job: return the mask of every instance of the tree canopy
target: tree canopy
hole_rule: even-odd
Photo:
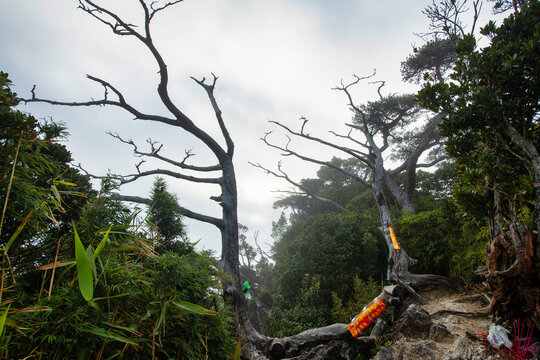
[[[487,256],[488,262],[484,273],[494,294],[490,309],[505,317],[533,312],[538,319],[538,290],[533,284],[534,265],[533,234],[539,239],[540,217],[540,125],[539,121],[540,75],[540,3],[534,1],[527,5],[521,2],[514,13],[507,17],[499,28],[491,21],[481,30],[481,34],[491,39],[491,44],[484,48],[478,48],[476,38],[471,35],[463,36],[456,49],[457,61],[448,83],[426,83],[419,94],[420,102],[436,111],[442,111],[446,114],[441,126],[441,133],[447,137],[447,152],[457,160],[458,179],[454,192],[456,200],[463,210],[478,219],[486,219],[489,224],[491,243]]]

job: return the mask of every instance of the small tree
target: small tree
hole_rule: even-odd
[[[154,182],[151,192],[148,219],[156,232],[153,237],[157,242],[154,247],[158,252],[169,251],[173,251],[179,253],[184,253],[189,252],[192,248],[185,240],[185,227],[182,220],[181,213],[181,207],[176,196],[168,191],[166,182],[163,178],[157,177]]]

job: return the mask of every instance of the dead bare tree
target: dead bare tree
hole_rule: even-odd
[[[95,76],[87,75],[89,79],[101,85],[105,91],[102,99],[82,102],[60,101],[36,97],[34,85],[31,98],[24,101],[28,103],[37,102],[66,106],[112,106],[121,108],[133,115],[135,120],[150,121],[165,124],[189,133],[202,142],[212,153],[216,160],[215,164],[203,166],[190,163],[194,154],[188,150],[180,161],[161,155],[162,145],[149,139],[150,151],[143,151],[131,140],[126,140],[115,134],[110,134],[121,142],[131,145],[135,154],[143,159],[137,166],[137,173],[111,176],[120,186],[151,175],[164,175],[183,180],[198,183],[219,185],[222,194],[210,198],[222,207],[222,214],[220,218],[206,215],[183,207],[182,213],[186,217],[214,225],[221,231],[222,244],[221,265],[227,276],[222,283],[225,296],[231,299],[236,318],[237,329],[243,336],[243,341],[247,341],[256,346],[267,340],[257,333],[250,324],[245,311],[245,298],[241,289],[239,279],[238,223],[237,214],[237,189],[235,172],[233,163],[234,143],[227,129],[222,112],[213,93],[218,79],[213,73],[210,80],[192,78],[207,94],[225,143],[225,147],[200,127],[196,122],[181,111],[169,96],[169,73],[165,61],[155,45],[151,33],[151,22],[157,13],[183,1],[171,0],[166,2],[138,0],[143,16],[143,26],[137,26],[125,20],[122,16],[91,0],[80,0],[78,8],[108,27],[117,35],[135,38],[147,49],[157,63],[159,78],[157,92],[162,103],[168,111],[168,115],[160,115],[145,113],[129,102],[117,87],[105,80]],[[176,167],[176,170],[156,169],[145,171],[139,169],[145,158],[152,158]],[[123,200],[147,204],[149,200],[138,196],[120,195]]]
[[[328,166],[348,176],[372,189],[379,211],[381,227],[389,252],[387,277],[390,282],[401,286],[421,301],[420,297],[415,290],[429,284],[449,284],[445,277],[426,274],[413,274],[409,272],[409,267],[415,264],[417,260],[411,259],[393,238],[392,220],[384,191],[385,183],[401,205],[412,208],[411,189],[414,189],[415,175],[416,169],[422,167],[430,167],[443,160],[445,156],[439,156],[427,163],[419,163],[420,156],[428,150],[442,145],[438,135],[437,126],[441,117],[436,115],[429,118],[426,123],[415,136],[414,146],[408,151],[402,163],[393,170],[387,170],[384,163],[385,155],[391,148],[392,143],[400,142],[406,132],[410,138],[412,136],[405,129],[417,121],[420,110],[411,95],[398,96],[394,95],[383,96],[381,92],[384,82],[379,82],[378,92],[380,100],[362,105],[355,105],[350,89],[364,80],[371,78],[375,74],[365,77],[354,76],[354,80],[347,84],[342,84],[334,89],[344,92],[353,113],[353,122],[346,124],[351,130],[346,134],[331,133],[339,139],[346,140],[351,146],[340,144],[311,135],[305,130],[309,120],[303,118],[299,131],[275,121],[270,121],[286,132],[287,140],[286,145],[279,145],[270,139],[271,133],[267,133],[262,139],[269,147],[279,150],[283,156],[291,156],[311,163]],[[291,148],[292,137],[305,139],[326,147],[337,150],[364,163],[371,174],[367,177],[350,171],[331,162],[300,153]],[[414,185],[404,189],[397,184],[393,176],[403,171],[407,171],[410,183]],[[292,181],[280,167],[277,173],[257,164],[256,166],[297,186],[298,182]],[[313,196],[306,192],[306,196]]]

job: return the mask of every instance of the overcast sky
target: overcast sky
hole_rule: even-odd
[[[215,93],[236,146],[235,162],[238,185],[239,221],[250,228],[249,239],[259,230],[259,242],[270,243],[271,224],[280,214],[271,207],[278,195],[271,191],[288,185],[249,165],[248,160],[274,168],[280,159],[279,154],[263,144],[260,139],[268,130],[277,130],[267,122],[272,119],[296,127],[300,115],[310,119],[309,132],[331,138],[327,131],[344,129],[343,123],[352,118],[344,94],[330,89],[342,80],[349,81],[352,74],[366,75],[377,69],[376,80],[386,80],[386,92],[401,93],[416,90],[415,86],[400,82],[400,64],[412,50],[412,44],[423,44],[413,33],[426,31],[429,22],[420,11],[432,1],[418,0],[271,0],[187,0],[158,14],[152,22],[155,43],[167,62],[170,75],[170,93],[177,106],[207,132],[219,138],[220,132],[204,90],[188,77],[210,77],[212,72],[220,76]],[[143,111],[166,114],[156,94],[157,66],[147,50],[133,38],[114,36],[107,27],[78,9],[76,0],[0,0],[2,11],[0,22],[0,70],[8,72],[18,94],[26,98],[33,84],[37,84],[37,96],[68,101],[83,101],[102,97],[102,88],[84,77],[89,74],[105,79],[122,91],[129,102]],[[192,159],[194,164],[209,165],[216,162],[201,143],[177,129],[158,124],[132,120],[132,115],[115,108],[69,108],[40,104],[19,107],[38,117],[51,117],[66,124],[71,135],[67,144],[76,162],[94,174],[105,174],[109,168],[116,173],[133,173],[138,159],[133,157],[129,147],[106,135],[107,131],[117,132],[126,138],[131,138],[142,146],[148,137],[164,143],[163,153],[175,159],[182,158],[186,149],[192,149],[198,156]],[[168,179],[169,188],[177,194],[182,205],[194,211],[219,216],[221,210],[208,196],[219,194],[217,188]],[[221,251],[219,231],[209,225],[186,220],[191,240],[199,240],[202,247]],[[131,22],[140,23],[141,15],[136,0],[108,0],[100,3],[111,3]],[[317,167],[285,159],[284,167],[297,179],[315,176]],[[153,179],[147,179],[123,188],[125,194],[147,196]],[[355,102],[360,103],[376,98],[375,86],[364,84],[355,91]],[[313,146],[303,149],[324,159],[331,159],[331,152]],[[150,163],[142,169],[150,169],[154,164]]]

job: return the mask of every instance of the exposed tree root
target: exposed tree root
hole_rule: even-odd
[[[444,309],[443,310],[439,310],[429,315],[433,316],[437,316],[443,314],[449,314],[462,316],[467,317],[484,317],[489,315],[490,314],[489,310],[489,306],[484,308],[480,309],[477,311],[470,312],[466,311],[448,310]]]

